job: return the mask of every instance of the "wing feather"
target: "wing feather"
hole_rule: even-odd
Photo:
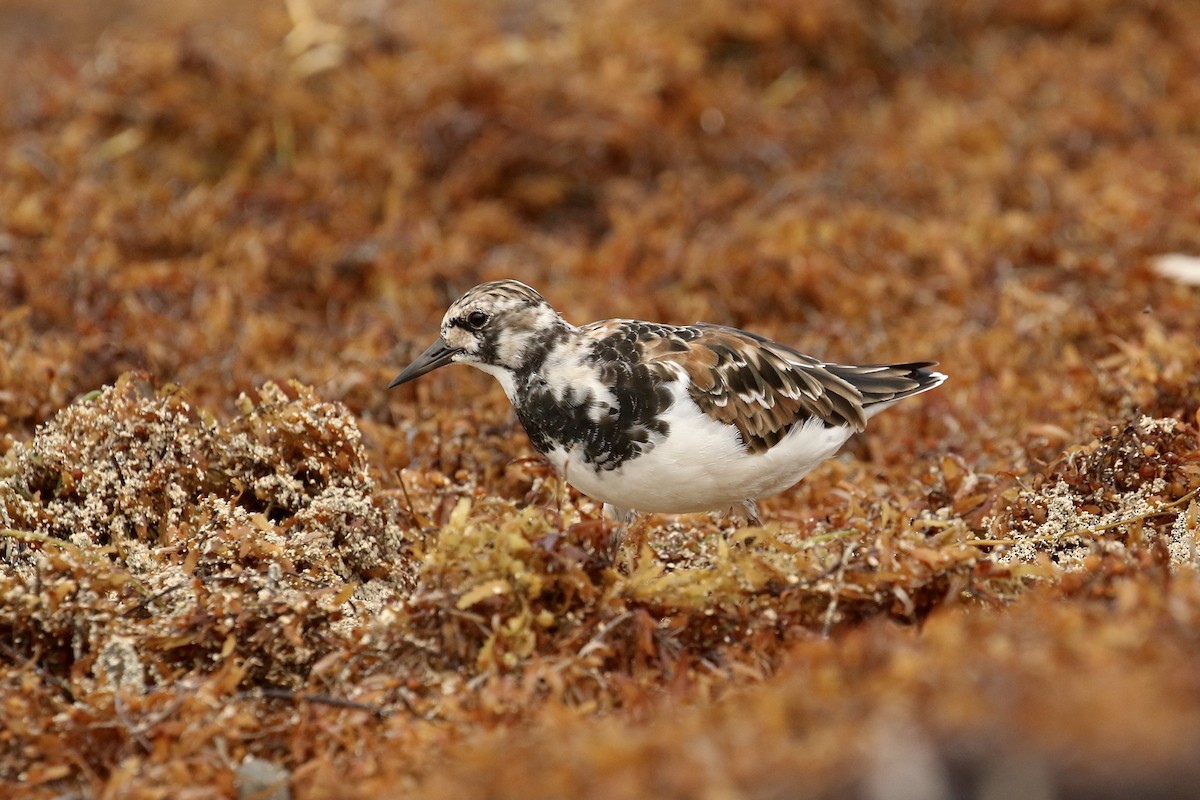
[[[641,363],[663,379],[669,364],[681,369],[690,380],[689,395],[703,413],[720,422],[736,426],[749,453],[765,452],[784,438],[792,429],[816,418],[828,426],[846,426],[856,431],[864,430],[871,405],[890,402],[929,389],[944,380],[944,376],[930,370],[933,362],[853,366],[826,363],[741,329],[709,324],[679,327],[612,319],[586,326],[583,330],[596,339],[612,341],[613,336],[635,346]]]

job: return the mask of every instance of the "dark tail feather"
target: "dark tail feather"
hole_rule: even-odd
[[[938,362],[913,362],[904,364],[851,366],[847,365],[828,365],[826,369],[852,385],[863,395],[863,404],[869,415],[876,413],[895,401],[930,390],[944,382],[948,376],[932,369]]]

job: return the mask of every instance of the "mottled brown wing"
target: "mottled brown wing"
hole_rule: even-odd
[[[691,380],[689,395],[702,411],[718,421],[736,426],[749,453],[765,452],[784,438],[792,428],[815,418],[830,426],[845,425],[858,432],[864,429],[872,406],[888,403],[937,385],[944,377],[927,369],[932,363],[854,366],[823,363],[788,347],[746,331],[710,324],[678,327],[625,320],[609,320],[588,325],[582,330],[602,341],[599,350],[610,350],[607,360],[635,360],[652,371],[674,363],[683,369]]]
[[[820,362],[744,331],[715,325],[697,325],[678,330],[690,339],[689,347],[682,357],[671,354],[665,356],[681,364],[691,379],[690,395],[702,411],[719,421],[736,426],[749,453],[763,452],[778,443],[795,426],[817,417],[829,425],[846,425],[857,431],[865,426],[864,397],[851,383],[826,369]]]

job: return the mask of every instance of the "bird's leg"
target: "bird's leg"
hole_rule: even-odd
[[[636,511],[615,506],[606,502],[603,507],[603,511],[617,526],[613,531],[609,539],[609,549],[613,552],[619,549],[625,539],[630,527],[636,520],[638,516]]]
[[[634,554],[635,559],[644,542],[645,532],[645,525],[636,525],[640,515],[636,511],[615,506],[606,502],[603,507],[604,511],[618,526],[609,538],[606,555],[611,562],[615,562],[627,535],[633,526],[638,534],[633,543],[635,547]]]
[[[729,512],[731,517],[736,521],[745,522],[748,526],[760,527],[762,523],[757,503],[754,499],[747,499],[731,507]]]
[[[757,504],[754,499],[747,499],[732,506],[727,513],[736,526],[742,524],[752,527],[760,527],[762,523]],[[756,537],[752,535],[744,538],[743,544],[748,546],[753,544]]]

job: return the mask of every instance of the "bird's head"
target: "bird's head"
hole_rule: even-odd
[[[405,383],[449,363],[465,363],[495,375],[502,380],[531,363],[538,349],[544,347],[547,337],[567,326],[558,313],[533,288],[514,280],[501,280],[482,284],[471,289],[451,304],[442,321],[439,338],[393,380],[389,388]]]

